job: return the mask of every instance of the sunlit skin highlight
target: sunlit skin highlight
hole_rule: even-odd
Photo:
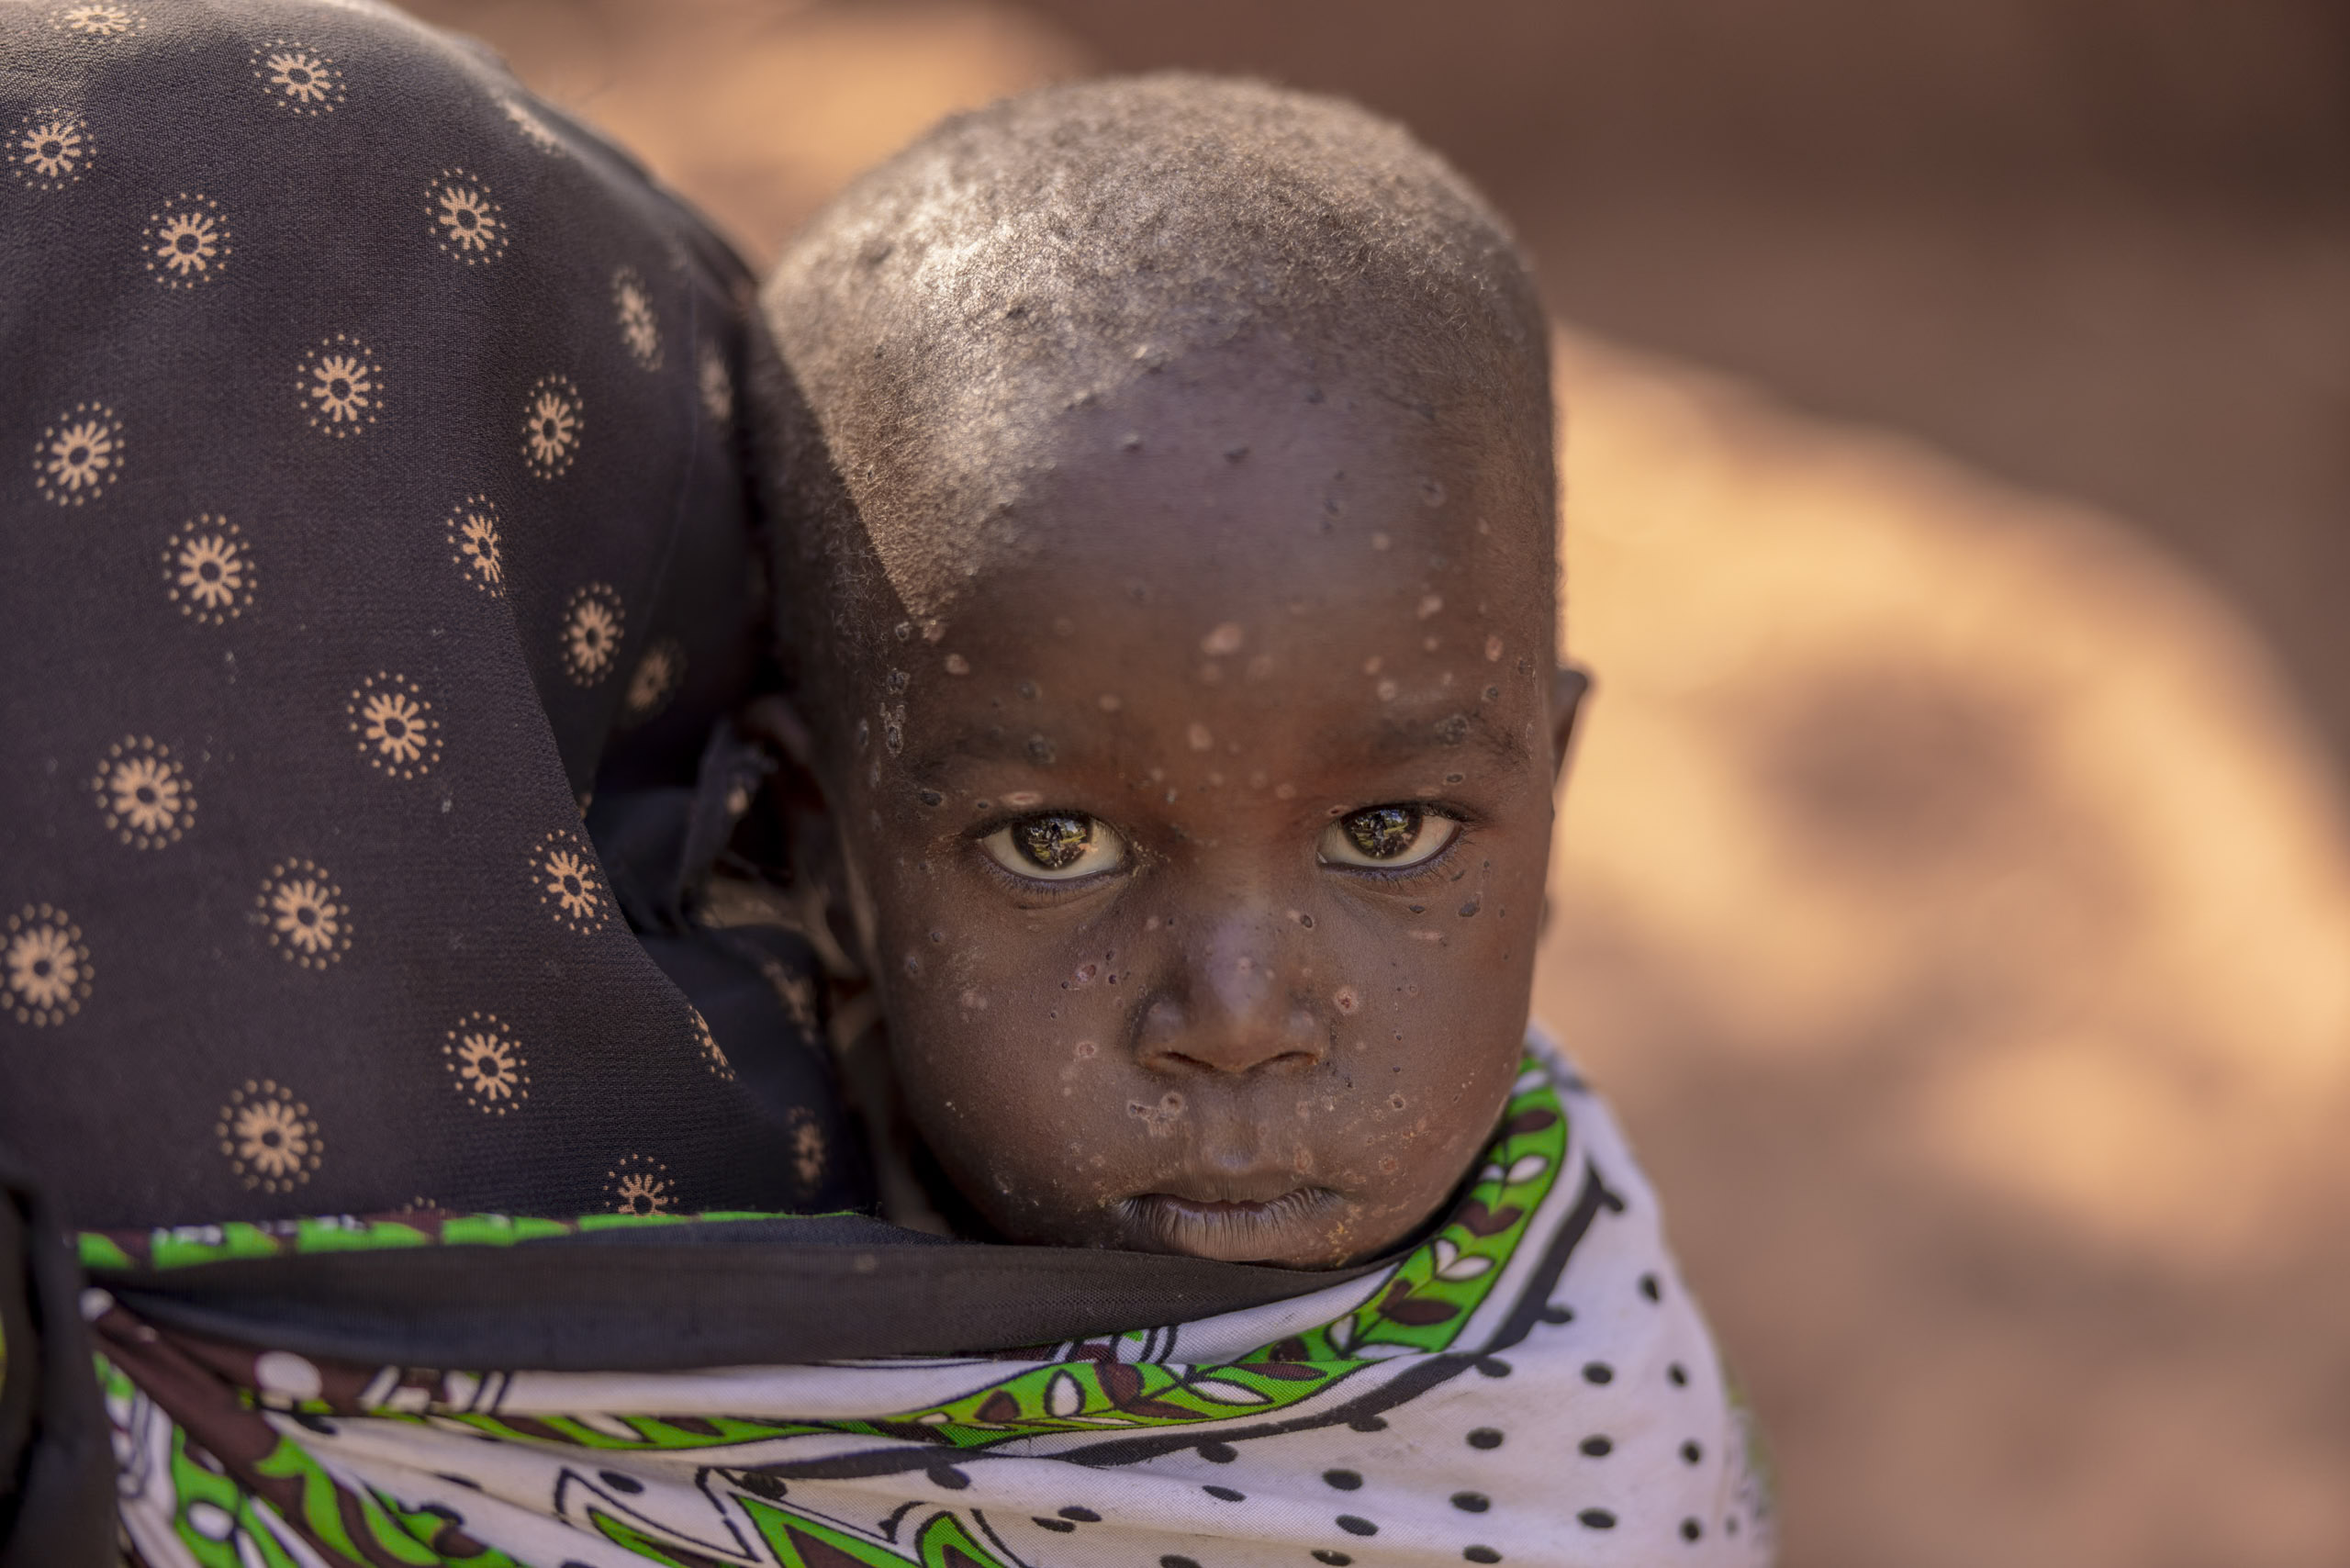
[[[1333,378],[1327,386],[1239,348],[1150,375],[1062,419],[1015,514],[1023,548],[979,566],[932,639],[880,640],[877,667],[836,672],[864,704],[830,714],[816,765],[836,821],[909,1113],[947,1177],[990,1226],[1015,1241],[1136,1249],[1299,1267],[1333,1267],[1387,1249],[1425,1224],[1459,1183],[1490,1134],[1519,1060],[1561,765],[1580,682],[1554,667],[1550,511],[1506,442]],[[904,704],[899,748],[883,745],[884,715]]]

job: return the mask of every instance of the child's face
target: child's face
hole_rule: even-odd
[[[1165,375],[1063,423],[1049,471],[1014,519],[1037,549],[987,568],[944,615],[943,635],[895,643],[895,669],[872,670],[861,740],[831,782],[883,987],[893,1054],[912,1115],[951,1179],[1010,1238],[1307,1266],[1333,1266],[1399,1241],[1440,1204],[1480,1149],[1517,1070],[1550,840],[1554,776],[1570,714],[1557,711],[1544,519],[1478,471],[1508,454],[1384,401],[1336,387],[1202,388]]]

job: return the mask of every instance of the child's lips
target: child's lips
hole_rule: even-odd
[[[1120,1207],[1145,1244],[1155,1249],[1228,1261],[1290,1262],[1315,1258],[1326,1251],[1329,1227],[1342,1214],[1346,1202],[1335,1192],[1318,1187],[1292,1186],[1260,1198],[1147,1193],[1123,1201]]]

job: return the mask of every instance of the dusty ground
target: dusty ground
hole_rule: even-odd
[[[1684,1260],[1756,1391],[1785,1470],[1790,1568],[2335,1568],[2350,1560],[2349,1156],[2333,1132],[2350,1110],[2350,659],[2336,599],[2350,577],[2350,102],[2343,13],[2326,5],[1803,0],[1766,8],[1496,0],[1478,7],[1038,0],[1034,5],[509,2],[436,7],[635,148],[763,255],[836,183],[949,107],[1102,63],[1237,66],[1353,92],[1411,119],[1485,182],[1528,235],[1567,318],[1570,643],[1602,676],[1570,797],[1539,1005],[1618,1100],[1672,1204]]]

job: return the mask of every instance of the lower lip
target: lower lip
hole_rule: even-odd
[[[1122,1206],[1154,1249],[1220,1260],[1241,1262],[1292,1262],[1328,1249],[1327,1232],[1344,1206],[1339,1195],[1326,1189],[1300,1188],[1266,1202],[1203,1202],[1151,1193],[1126,1200]]]

